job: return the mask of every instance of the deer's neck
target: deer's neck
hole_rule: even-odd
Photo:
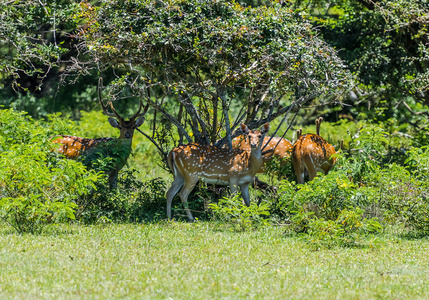
[[[132,139],[128,139],[120,138],[122,139],[118,139],[116,143],[116,147],[121,148],[122,148],[124,158],[127,159],[131,152],[132,146]]]
[[[255,149],[252,149],[250,153],[249,162],[249,170],[251,174],[251,175],[255,175],[262,165],[263,164],[261,147],[260,146]]]
[[[118,145],[120,145],[127,148],[131,148],[132,144],[132,139],[118,138],[117,141]]]

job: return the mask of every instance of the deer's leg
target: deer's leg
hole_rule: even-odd
[[[309,161],[306,161],[305,166],[306,164],[306,168],[308,171],[309,179],[310,181],[314,179],[317,175],[318,168],[317,165],[317,160],[318,159],[314,158],[312,160],[310,156]]]
[[[116,189],[117,187],[117,182],[118,174],[117,172],[113,172],[109,174],[108,175],[109,186],[110,190]]]
[[[236,193],[238,189],[238,179],[234,178],[230,178],[229,181],[229,185],[231,193],[231,195]]]
[[[326,176],[331,169],[332,169],[333,165],[333,164],[332,160],[325,160],[322,165],[321,168],[324,172]]]
[[[250,201],[249,188],[249,184],[242,184],[244,185],[240,185],[241,194],[244,201],[244,204],[249,207],[250,205]]]
[[[295,172],[297,179],[298,184],[304,184],[304,179],[305,171],[304,162],[301,160],[293,158],[293,164]]]
[[[232,196],[236,194],[238,189],[238,180],[232,179],[231,178],[229,184],[231,195]]]
[[[167,198],[167,215],[168,219],[171,219],[171,209],[172,201],[174,197],[177,193],[182,187],[184,183],[184,181],[183,177],[179,176],[175,176],[172,184],[168,191],[166,196]]]
[[[195,220],[194,219],[188,205],[187,199],[190,193],[193,189],[198,181],[198,177],[188,177],[188,180],[185,180],[184,186],[183,187],[180,193],[180,197],[188,217],[189,221],[193,222]]]

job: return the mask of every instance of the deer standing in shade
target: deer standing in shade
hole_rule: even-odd
[[[253,182],[255,175],[261,168],[263,164],[263,157],[261,151],[262,142],[269,129],[268,123],[262,127],[262,130],[252,131],[243,123],[240,128],[243,133],[248,139],[251,150],[251,152],[239,149],[226,149],[208,145],[191,144],[180,146],[172,150],[168,156],[168,164],[173,173],[174,179],[172,184],[167,193],[167,216],[171,220],[171,207],[174,196],[180,191],[180,197],[190,222],[194,219],[188,207],[187,200],[188,196],[195,186],[199,179],[203,179],[206,183],[222,185],[229,185],[232,193],[237,192],[237,185],[240,189],[244,202],[248,207],[250,204],[249,185]]]
[[[290,157],[292,148],[292,144],[286,139],[278,137],[273,137],[265,136],[262,146],[264,149],[262,153],[263,159],[263,163],[261,167],[257,173],[263,173],[265,170],[265,165],[276,157],[281,161],[281,166],[285,165]],[[248,141],[247,137],[244,135],[240,135],[232,140],[233,148],[238,148],[247,151],[252,151]]]
[[[292,151],[292,160],[298,183],[303,185],[304,181],[305,170],[307,170],[309,175],[309,180],[313,180],[316,176],[318,172],[323,171],[326,175],[332,167],[336,160],[336,158],[331,157],[336,152],[333,146],[324,140],[320,135],[320,125],[323,118],[316,119],[316,130],[317,134],[305,134],[300,136],[293,146]]]
[[[103,113],[109,117],[108,121],[111,126],[119,129],[120,133],[119,138],[100,138],[92,139],[66,135],[62,135],[52,142],[61,144],[58,150],[61,153],[67,158],[72,159],[81,159],[83,163],[89,167],[93,167],[93,162],[99,158],[106,157],[110,157],[111,161],[103,169],[108,176],[109,186],[110,190],[116,188],[118,174],[125,164],[131,152],[132,141],[134,130],[143,124],[145,115],[149,107],[147,104],[142,113],[143,104],[141,100],[138,111],[127,121],[116,112],[111,101],[104,105],[101,96],[101,77],[98,89],[98,98],[103,110]],[[108,112],[108,104],[113,112]]]
[[[292,144],[286,139],[278,137],[273,137],[265,136],[262,147],[263,164],[257,173],[264,173],[266,169],[265,167],[267,163],[274,159],[279,159],[281,168],[282,167],[290,162],[290,159],[292,147]],[[245,135],[240,135],[232,140],[232,147],[251,152],[251,148]],[[254,182],[252,185],[253,188],[274,192],[277,191],[277,188],[266,183],[260,180],[255,176]]]

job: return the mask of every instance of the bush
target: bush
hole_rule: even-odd
[[[354,244],[362,234],[377,231],[387,224],[404,225],[410,229],[423,232],[429,232],[429,218],[427,212],[429,208],[429,186],[428,182],[429,172],[429,152],[427,147],[409,149],[406,155],[402,154],[400,158],[391,158],[387,155],[391,150],[390,143],[396,143],[395,139],[391,139],[382,127],[371,126],[361,131],[360,136],[349,144],[354,148],[347,154],[337,154],[338,159],[333,169],[328,175],[318,177],[306,184],[297,186],[285,181],[280,184],[278,196],[270,204],[270,212],[282,221],[288,222],[292,231],[300,233],[306,233],[317,244]],[[353,223],[346,226],[349,221]]]
[[[343,246],[356,246],[361,241],[362,237],[366,236],[369,234],[376,233],[381,230],[381,225],[375,218],[367,219],[363,217],[364,210],[357,208],[353,209],[343,209],[336,220],[326,220],[322,218],[315,218],[310,220],[308,226],[308,235],[306,239],[312,246],[318,248],[322,247]]]
[[[335,220],[343,209],[357,206],[360,199],[354,197],[356,186],[344,173],[332,171],[325,176],[318,177],[304,185],[297,186],[297,190],[291,194],[284,193],[284,190],[291,191],[288,186],[280,188],[279,195],[279,202],[288,212],[292,214],[302,208],[304,211],[313,213],[315,217],[330,220]]]
[[[208,204],[213,212],[214,218],[228,226],[234,231],[245,231],[255,229],[264,226],[269,226],[270,224],[268,219],[269,213],[269,207],[265,203],[258,206],[257,204],[253,203],[248,207],[242,203],[241,195],[238,193],[230,197],[224,197],[217,203]]]
[[[266,174],[271,178],[276,177],[280,179],[285,179],[291,181],[296,181],[296,177],[291,159],[292,158],[286,158],[283,160],[277,157],[274,157],[273,159],[268,162],[265,166],[265,174]]]
[[[51,116],[49,120],[42,126],[23,113],[16,112],[12,110],[0,110],[0,218],[19,232],[40,232],[47,223],[60,222],[69,219],[74,219],[76,206],[74,202],[81,194],[86,194],[95,187],[95,183],[99,177],[94,171],[88,171],[78,162],[60,159],[54,150],[49,138],[56,135],[69,126],[69,122],[59,119],[57,115]]]
[[[127,222],[158,221],[166,217],[165,206],[165,194],[166,184],[163,179],[157,178],[143,182],[137,179],[138,172],[134,169],[128,171],[124,171],[119,174],[117,189],[113,190],[106,189],[107,182],[101,181],[98,183],[99,187],[90,194],[79,199],[78,203],[79,207],[77,217],[85,223],[92,223],[97,222],[101,219],[117,222]]]

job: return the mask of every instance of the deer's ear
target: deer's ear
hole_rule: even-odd
[[[240,126],[242,132],[247,135],[247,133],[248,135],[250,131],[248,127],[246,126],[248,125],[242,124]]]
[[[114,118],[108,118],[108,121],[111,126],[115,128],[119,128],[119,122]]]
[[[270,127],[269,124],[270,123],[265,123],[263,126],[262,130],[261,131],[262,134],[264,134],[268,132]]]
[[[136,122],[135,120],[134,128],[140,127],[143,123],[145,119],[144,117],[139,117],[141,118],[137,118]]]

